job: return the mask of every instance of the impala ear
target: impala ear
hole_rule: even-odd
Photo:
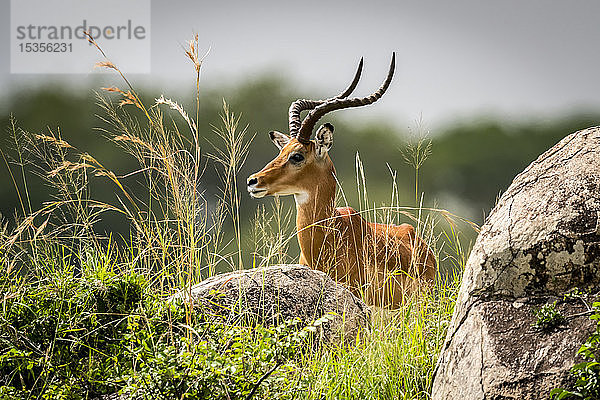
[[[325,123],[325,124],[319,127],[315,136],[316,147],[315,148],[317,157],[322,158],[329,150],[332,146],[333,142],[333,133],[334,129],[333,125],[329,123]]]
[[[280,132],[276,131],[270,131],[269,134],[270,138],[280,151],[287,144],[291,139],[290,137]]]

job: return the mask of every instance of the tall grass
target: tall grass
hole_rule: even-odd
[[[242,231],[238,177],[252,137],[224,102],[221,124],[209,132],[198,132],[201,63],[197,35],[185,50],[195,72],[196,103],[193,117],[177,101],[161,96],[148,106],[135,89],[90,36],[90,41],[105,58],[97,67],[112,69],[123,78],[125,88],[109,87],[97,96],[106,127],[100,131],[121,150],[137,159],[138,169],[119,175],[92,155],[67,143],[58,130],[36,135],[21,130],[13,120],[14,158],[6,163],[22,205],[16,226],[0,225],[0,255],[2,307],[0,323],[0,395],[10,398],[90,398],[120,390],[135,398],[332,398],[356,399],[361,398],[428,399],[433,370],[450,319],[466,255],[458,231],[457,218],[442,210],[424,207],[415,182],[415,207],[401,206],[396,174],[392,171],[390,204],[379,206],[370,203],[363,166],[358,155],[356,165],[359,199],[358,212],[368,219],[390,224],[411,221],[450,272],[441,276],[434,287],[414,294],[396,311],[375,309],[371,329],[348,346],[301,347],[295,320],[278,327],[226,325],[194,309],[190,301],[178,308],[163,299],[221,271],[242,269],[244,241],[251,237],[253,267],[294,261],[286,249],[296,237],[292,216],[277,197],[270,207],[258,207],[251,236]],[[36,210],[28,202],[27,171],[35,173],[54,189],[55,197]],[[106,213],[118,213],[130,223],[130,234],[126,237],[100,233],[95,227]],[[219,170],[222,184],[220,198],[207,200],[202,194],[202,173],[209,163]],[[116,199],[111,203],[94,200],[92,187],[99,178],[112,183]],[[430,147],[416,146],[415,179]],[[131,179],[143,180],[146,190],[142,199],[129,189]],[[345,202],[344,191],[340,191],[340,201]]]
[[[358,340],[355,346],[348,348],[330,348],[308,356],[301,372],[307,382],[307,390],[300,398],[314,399],[329,398],[360,399],[364,398],[383,399],[429,399],[433,372],[453,310],[456,292],[460,279],[456,274],[443,285],[439,285],[430,293],[409,300],[399,309],[393,312],[378,310],[374,313],[371,330],[368,335]]]

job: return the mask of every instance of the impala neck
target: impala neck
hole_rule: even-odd
[[[334,177],[335,171],[333,166],[319,177],[317,183],[312,185],[306,192],[294,195],[296,203],[297,213],[297,219],[298,239],[304,260],[311,267],[315,268],[321,253],[327,229],[322,226],[326,225],[333,215],[336,187],[336,181]]]

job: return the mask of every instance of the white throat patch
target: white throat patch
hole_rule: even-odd
[[[294,194],[294,198],[297,205],[297,206],[301,206],[305,204],[309,199],[309,194],[306,192],[302,192],[300,193]]]

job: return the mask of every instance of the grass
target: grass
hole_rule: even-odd
[[[353,347],[329,349],[308,356],[303,372],[309,383],[309,389],[301,398],[313,399],[330,398],[358,399],[365,398],[388,399],[429,399],[433,371],[453,309],[458,280],[456,276],[443,287],[441,285],[426,297],[414,298],[398,310],[391,312],[381,310],[374,315],[372,329],[370,333]]]
[[[119,176],[90,154],[66,143],[57,130],[41,135],[24,132],[13,122],[14,156],[7,166],[13,180],[22,205],[16,225],[2,224],[0,231],[1,304],[0,321],[0,394],[7,399],[87,399],[119,391],[133,398],[280,398],[311,399],[334,398],[428,399],[433,371],[451,317],[467,252],[462,247],[455,217],[446,211],[423,208],[423,195],[418,193],[418,171],[429,151],[429,145],[416,144],[415,167],[415,207],[407,208],[399,205],[399,189],[392,171],[390,205],[377,207],[369,201],[362,166],[357,155],[357,183],[361,201],[357,210],[369,219],[393,224],[410,218],[449,272],[441,274],[434,288],[409,298],[398,311],[375,310],[370,331],[350,346],[309,346],[315,321],[289,321],[274,327],[227,323],[193,308],[191,303],[169,303],[166,298],[216,273],[244,268],[242,231],[237,178],[252,139],[225,103],[221,123],[211,135],[198,133],[200,59],[197,36],[184,51],[194,66],[196,81],[195,120],[177,102],[161,96],[150,106],[143,104],[135,89],[108,57],[97,66],[112,69],[122,76],[127,89],[107,88],[108,96],[119,96],[116,103],[104,94],[97,97],[107,128],[102,131],[120,150],[136,158],[140,169]],[[258,207],[252,234],[253,266],[294,261],[287,255],[287,246],[295,237],[291,216],[276,198],[271,209]],[[55,189],[55,197],[36,210],[28,203],[27,174],[33,172]],[[222,173],[221,197],[212,202],[201,196],[202,172],[210,162]],[[116,237],[94,229],[106,213],[118,213],[130,223],[130,237]],[[114,185],[115,201],[110,203],[93,200],[92,186],[100,178]],[[147,190],[144,197],[134,195],[128,184],[132,178],[143,181]],[[185,131],[167,121],[167,116],[184,120]],[[203,154],[203,137],[209,137],[210,156]]]

